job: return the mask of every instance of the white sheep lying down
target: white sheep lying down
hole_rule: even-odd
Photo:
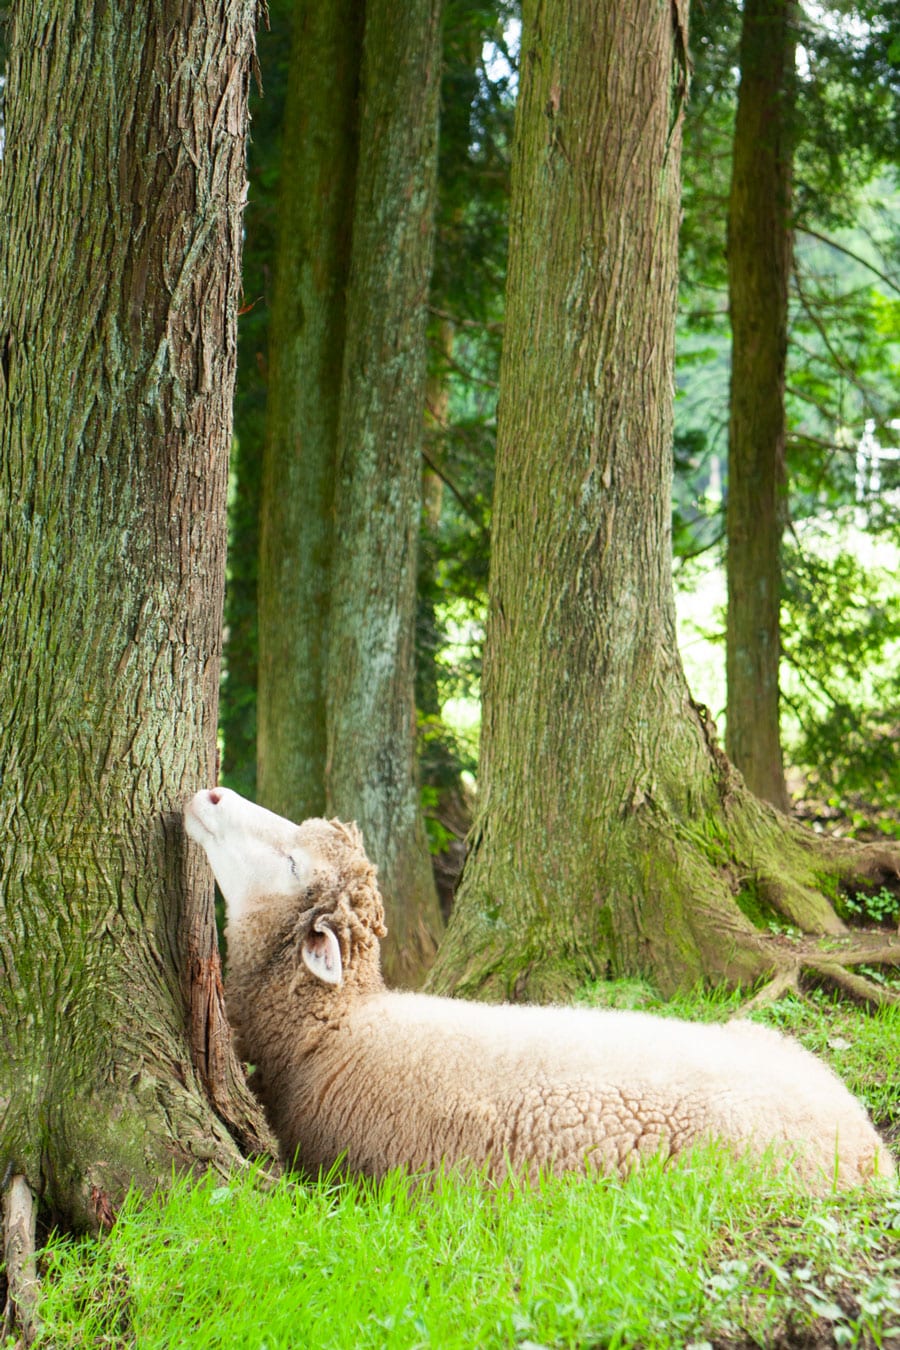
[[[252,1080],[286,1160],[308,1172],[330,1167],[342,1156],[353,1171],[378,1177],[399,1164],[418,1172],[460,1162],[486,1167],[491,1173],[584,1170],[625,1174],[643,1154],[676,1155],[693,1144],[715,1138],[736,1152],[782,1150],[808,1184],[822,1190],[895,1175],[893,1163],[860,1104],[827,1066],[792,1040],[753,1023],[694,1024],[636,1012],[479,1004],[386,989],[380,972],[379,939],[386,933],[376,875],[356,826],[314,818],[298,826],[220,787],[198,793],[185,807],[186,832],[205,849],[226,902],[228,957],[226,1000],[240,1056],[256,1066]]]

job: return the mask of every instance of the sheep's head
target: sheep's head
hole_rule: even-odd
[[[359,975],[378,970],[378,939],[385,936],[383,905],[376,881],[376,870],[367,857],[357,825],[312,818],[299,825],[252,803],[231,790],[219,787],[197,793],[184,808],[186,833],[204,848],[226,903],[229,958],[235,957],[232,948],[246,942],[254,945],[256,960],[263,962],[291,952],[298,954],[307,972],[326,985],[339,985],[352,971]]]

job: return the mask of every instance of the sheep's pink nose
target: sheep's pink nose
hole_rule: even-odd
[[[216,788],[209,790],[208,799],[212,805],[218,805],[222,798],[222,793],[220,789]]]

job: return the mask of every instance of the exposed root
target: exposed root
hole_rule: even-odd
[[[884,933],[861,931],[833,944],[826,944],[806,938],[793,943],[785,961],[783,952],[781,964],[772,977],[742,1006],[741,1015],[767,1005],[790,993],[798,993],[805,988],[827,988],[855,1003],[874,1008],[900,1004],[900,989],[890,989],[852,971],[849,967],[861,965],[900,967],[900,940]]]
[[[801,984],[810,984],[816,987],[824,987],[832,989],[853,1002],[870,1007],[900,1006],[900,995],[848,970],[841,963],[824,960],[804,962],[800,969]]]
[[[31,1345],[40,1330],[38,1311],[40,1288],[35,1265],[36,1208],[33,1194],[25,1176],[17,1175],[12,1177],[4,1197],[4,1258],[8,1293],[2,1324],[4,1337],[17,1330],[25,1346]]]
[[[839,949],[823,954],[825,960],[845,966],[864,964],[896,967],[900,966],[900,940],[893,938],[887,938],[862,945],[854,938],[854,945],[845,949]]]
[[[848,929],[825,896],[813,886],[799,883],[786,873],[778,877],[760,871],[756,878],[760,898],[769,905],[784,919],[809,934],[822,934],[835,937],[846,935]]]
[[[752,997],[741,1007],[741,1016],[758,1008],[775,1002],[789,992],[799,992],[800,982],[799,978],[800,970],[798,964],[780,971]]]
[[[796,825],[796,829],[803,831],[809,852],[824,861],[826,868],[834,873],[846,888],[885,885],[895,890],[900,876],[900,847],[896,843],[868,842],[813,834],[811,840],[806,826]]]

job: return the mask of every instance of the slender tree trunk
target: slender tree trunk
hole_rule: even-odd
[[[716,744],[713,727],[689,697],[676,645],[670,558],[671,433],[681,108],[686,66],[685,6],[630,0],[611,6],[580,0],[550,6],[528,0],[523,15],[521,86],[514,146],[510,254],[501,389],[478,802],[471,849],[453,914],[430,979],[432,989],[507,998],[561,997],[590,977],[642,972],[666,990],[705,979],[744,983],[780,966],[783,957],[754,923],[782,913],[805,929],[841,932],[842,926],[818,887],[822,876],[897,867],[898,854],[868,856],[857,848],[827,859],[818,842],[750,796]]]
[[[782,810],[789,809],[780,742],[779,691],[781,578],[780,548],[785,518],[785,376],[789,283],[792,254],[791,206],[793,92],[797,16],[794,0],[745,0],[741,44],[741,79],[736,120],[728,224],[728,249],[732,358],[727,513],[727,752],[753,792]]]
[[[262,489],[259,600],[258,796],[267,807],[296,820],[325,811],[327,636],[331,598],[335,468],[356,171],[360,61],[364,7],[352,0],[323,5],[310,0],[297,10],[286,108],[280,203],[281,224],[269,352],[269,389]]]
[[[23,0],[13,9],[0,208],[6,225],[0,259],[0,741],[2,868],[0,899],[0,1155],[63,1220],[91,1224],[106,1222],[127,1185],[165,1183],[173,1168],[237,1161],[233,1132],[248,1147],[267,1137],[231,1052],[222,1003],[209,880],[203,858],[183,847],[179,807],[186,795],[213,778],[224,558],[225,497],[235,353],[247,99],[255,16],[253,0],[228,0],[211,15],[173,3],[80,5],[71,0]]]
[[[440,52],[440,0],[416,0],[405,7],[402,24],[390,0],[370,0],[366,7],[358,161],[339,426],[335,507],[335,540],[327,686],[328,734],[326,780],[329,811],[356,817],[379,868],[390,935],[383,955],[388,978],[404,985],[418,982],[433,957],[442,926],[419,804],[415,770],[414,635],[418,535],[421,503],[420,452],[425,406],[425,323],[432,254]]]
[[[238,353],[234,407],[234,432],[230,470],[228,560],[219,725],[223,747],[219,780],[254,801],[257,796],[257,695],[259,650],[258,591],[262,468],[268,384],[268,356],[275,257],[277,249],[278,192],[291,42],[296,5],[293,0],[267,0],[267,20],[257,37],[261,80],[251,87],[249,105],[252,136],[248,149],[248,199],[243,218],[244,228],[242,277],[243,301],[238,324]]]

